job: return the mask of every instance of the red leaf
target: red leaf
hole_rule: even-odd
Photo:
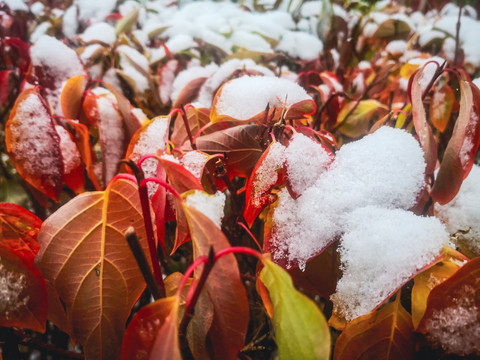
[[[122,359],[127,360],[134,359],[138,360],[149,359],[161,359],[182,360],[179,346],[178,333],[178,312],[180,299],[176,296],[172,296],[161,299],[140,309],[130,323],[125,334],[122,346]]]
[[[458,192],[463,181],[469,173],[473,165],[475,157],[480,144],[480,90],[469,81],[460,80],[460,88],[461,92],[460,109],[453,133],[445,151],[440,168],[437,175],[436,180],[431,192],[432,198],[440,204],[445,204],[452,200]]]
[[[10,157],[21,176],[34,187],[57,202],[61,191],[63,170],[60,146],[60,139],[55,129],[52,115],[41,97],[35,89],[27,89],[20,94],[5,126],[5,137],[6,147]]]
[[[270,181],[267,188],[261,184],[261,180],[262,173],[261,169],[264,164],[268,166],[266,159],[268,160],[268,156],[274,144],[280,145],[278,143],[272,142],[260,158],[254,168],[246,186],[244,217],[247,223],[250,228],[257,217],[264,208],[276,200],[276,197],[268,192],[273,188],[273,187],[284,182],[285,173],[283,164],[276,169],[277,177],[276,179],[262,179],[264,180]]]
[[[39,249],[39,246],[37,238],[42,222],[38,217],[29,211],[18,205],[9,203],[0,203],[0,246],[8,249],[24,259],[30,259],[32,263]]]
[[[25,73],[28,69],[30,65],[30,44],[27,43],[16,37],[6,37],[3,41],[6,48],[10,47],[10,59],[8,59],[12,61],[12,65],[14,65],[18,67],[21,73]]]
[[[437,145],[431,127],[427,121],[426,114],[422,98],[423,91],[420,79],[424,76],[423,68],[422,68],[415,73],[411,82],[411,97],[413,121],[414,123],[416,133],[418,134],[419,140],[423,150],[426,163],[426,175],[433,174],[437,160]]]

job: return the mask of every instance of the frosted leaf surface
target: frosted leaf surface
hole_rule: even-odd
[[[22,164],[28,174],[43,178],[45,182],[51,186],[56,187],[57,179],[62,176],[63,165],[62,164],[59,143],[60,139],[55,129],[49,114],[40,100],[39,96],[35,94],[31,94],[25,100],[18,104],[15,115],[16,120],[12,122],[9,128],[15,143],[15,146],[12,151],[15,157],[17,163]]]
[[[130,155],[130,160],[136,162],[143,156],[150,154],[156,154],[156,150],[163,150],[166,148],[168,137],[168,132],[169,122],[168,117],[157,117],[152,120],[140,135]],[[142,164],[142,170],[144,171],[145,177],[155,177],[158,163],[157,159],[147,159]]]
[[[300,194],[313,185],[319,177],[328,167],[333,160],[333,156],[327,152],[323,146],[304,135],[300,133],[296,133],[292,138],[286,150],[286,165],[287,175],[292,189],[296,194]]]
[[[189,151],[182,156],[180,160],[180,164],[184,166],[188,170],[199,180],[201,180],[203,168],[206,163],[208,159],[208,155],[204,153],[197,151]]]
[[[63,115],[59,102],[61,91],[64,84],[69,78],[85,73],[83,66],[79,58],[74,50],[70,48],[62,42],[48,35],[40,36],[38,41],[30,48],[30,54],[32,61],[32,65],[41,69],[41,74],[44,81],[43,85],[45,88],[47,99],[52,105],[57,114]]]
[[[226,197],[224,193],[218,191],[215,195],[211,195],[199,190],[193,190],[185,199],[186,205],[190,206],[201,212],[209,218],[217,227],[221,228],[221,224],[224,214],[224,209]]]
[[[478,320],[478,315],[480,311],[476,304],[475,297],[475,289],[469,286],[464,286],[459,297],[454,300],[454,305],[450,307],[435,310],[429,319],[425,322],[425,328],[427,332],[427,337],[433,344],[442,348],[447,352],[463,356],[473,354],[480,355],[478,343],[480,336],[480,323]]]
[[[22,296],[22,294],[27,288],[27,280],[24,274],[19,274],[10,271],[0,262],[0,314],[3,314],[7,320],[14,318],[16,313],[26,306],[29,300],[29,296]]]
[[[70,136],[69,132],[66,129],[59,125],[55,125],[55,129],[60,139],[60,148],[62,156],[64,167],[64,173],[69,174],[73,170],[78,167],[81,163],[81,157],[79,152],[77,146]]]
[[[407,211],[399,209],[390,210],[377,207],[366,207],[357,209],[345,216],[345,233],[341,241],[339,249],[342,265],[343,275],[337,284],[336,293],[331,297],[335,310],[345,316],[348,321],[372,311],[419,270],[428,265],[439,255],[443,245],[448,243],[449,235],[438,219],[434,217],[421,217]]]
[[[480,165],[474,165],[471,170],[468,176],[463,182],[459,191],[453,200],[444,205],[435,204],[435,209],[436,215],[446,226],[448,231],[452,234],[459,230],[463,230],[471,227],[470,231],[466,234],[462,235],[462,240],[465,240],[468,246],[476,253],[480,253]]]
[[[241,120],[246,120],[263,111],[269,103],[270,108],[277,107],[281,108],[290,106],[304,100],[311,100],[311,98],[301,86],[289,80],[280,78],[264,76],[245,76],[233,80],[224,85],[217,101],[216,106],[216,113],[222,115],[227,115],[233,118]]]

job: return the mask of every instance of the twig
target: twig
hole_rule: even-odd
[[[164,288],[160,290],[157,284],[151,271],[144,253],[141,247],[134,229],[131,225],[125,233],[125,237],[133,254],[135,258],[149,290],[155,300],[165,297],[165,290]]]
[[[222,179],[231,195],[235,207],[235,211],[239,209],[239,202],[237,197],[236,192],[229,178],[223,162],[221,158],[218,158],[215,164],[217,170],[215,176]]]

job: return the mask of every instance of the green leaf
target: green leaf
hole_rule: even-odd
[[[280,360],[289,359],[330,359],[330,344],[331,342],[329,328],[324,316],[315,303],[310,299],[296,290],[288,273],[269,259],[263,259],[264,267],[260,274],[260,279],[269,291],[270,298],[273,305],[273,320],[275,331],[275,336]]]

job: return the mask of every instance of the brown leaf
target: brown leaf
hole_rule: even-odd
[[[414,359],[413,327],[410,314],[401,306],[399,293],[396,300],[386,305],[379,310],[357,318],[347,324],[344,330],[337,340],[334,353],[334,360],[375,359],[401,359],[403,360]]]
[[[11,112],[5,127],[5,139],[7,151],[19,174],[31,185],[39,191],[57,201],[61,192],[62,182],[62,176],[64,171],[60,147],[60,138],[55,130],[53,118],[48,108],[36,89],[27,89],[20,94]]]
[[[426,114],[422,98],[423,92],[422,86],[420,81],[424,75],[423,68],[422,68],[415,73],[411,82],[411,97],[413,121],[417,135],[418,133],[419,140],[423,150],[426,164],[426,169],[425,171],[426,175],[433,174],[437,160],[437,145],[431,127],[427,121]]]
[[[126,321],[134,304],[146,286],[137,264],[124,238],[124,233],[128,227],[134,226],[145,253],[147,253],[147,243],[140,203],[136,185],[128,181],[120,179],[110,183],[104,192],[91,192],[79,195],[58,210],[45,221],[39,234],[40,250],[36,260],[37,265],[46,281],[53,286],[65,305],[73,336],[84,346],[86,359],[112,359],[118,357]]]
[[[480,144],[480,103],[480,90],[469,81],[459,80],[461,93],[460,109],[453,133],[445,151],[431,194],[432,198],[437,202],[443,205],[452,200],[458,192],[463,181],[468,175],[473,165],[475,157]]]
[[[236,359],[239,352],[244,345],[249,319],[249,307],[245,289],[241,280],[236,259],[232,253],[219,259],[216,263],[208,277],[202,293],[206,292],[213,306],[214,312],[212,325],[207,335],[212,346],[210,356],[214,359]],[[221,230],[207,217],[197,210],[182,203],[183,208],[189,227],[194,249],[194,258],[208,255],[211,247],[217,252],[231,246]],[[202,319],[194,316],[192,322],[202,321]],[[194,277],[199,278],[200,274],[197,270]],[[197,328],[202,327],[201,323]]]
[[[188,106],[185,110],[186,115],[192,136],[195,136],[200,129],[210,122],[210,110],[205,108],[196,108],[192,106]],[[185,142],[189,141],[188,134],[185,127],[184,121],[181,114],[178,114],[174,122],[174,126],[171,138],[171,141],[177,146],[182,146]]]
[[[199,93],[200,89],[207,79],[207,77],[200,77],[190,81],[180,92],[172,106],[172,109],[181,108],[179,107],[184,106],[190,103],[196,99]]]
[[[228,173],[235,176],[245,177],[249,176],[263,152],[259,138],[259,134],[261,127],[258,125],[241,125],[230,128],[214,132],[214,133],[198,137],[196,140],[197,149],[203,152],[211,154],[224,154]]]

